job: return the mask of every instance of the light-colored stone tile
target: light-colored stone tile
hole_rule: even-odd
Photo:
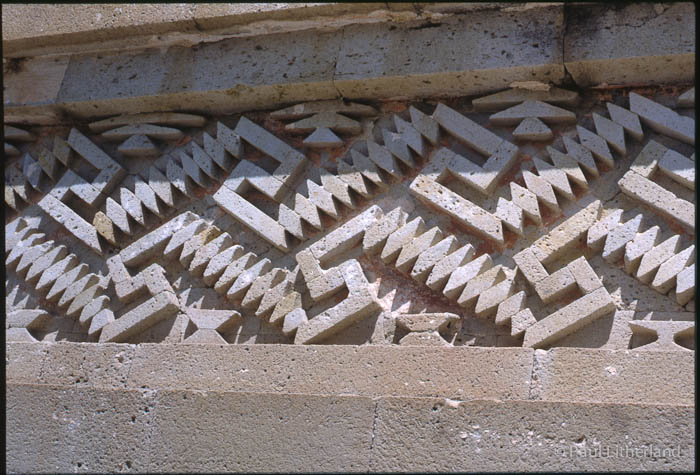
[[[614,310],[615,306],[610,296],[605,288],[601,288],[580,298],[568,305],[540,320],[528,328],[525,332],[523,347],[539,348],[546,347],[560,338],[575,331],[598,318]]]
[[[163,292],[154,296],[135,308],[103,327],[100,337],[100,342],[123,342],[151,327],[165,318],[174,314],[179,310],[179,306],[177,298],[173,293],[167,292]]]
[[[608,144],[618,153],[624,158],[626,155],[626,146],[624,136],[624,130],[622,126],[596,113],[592,113],[596,132],[598,135],[605,139]]]
[[[614,262],[620,260],[625,252],[626,244],[635,238],[640,229],[643,215],[639,214],[626,222],[613,228],[607,235],[601,256],[609,262]]]
[[[688,188],[694,191],[695,175],[695,162],[678,153],[673,150],[669,149],[664,154],[658,163],[659,170],[675,181]]]
[[[638,116],[634,113],[627,110],[612,103],[608,102],[606,105],[612,121],[622,126],[625,131],[638,141],[643,140],[643,131]]]
[[[656,131],[667,135],[681,141],[694,145],[695,133],[695,121],[691,118],[680,115],[672,110],[631,91],[629,95],[630,105],[630,110],[640,116],[643,121]]]
[[[676,276],[688,265],[695,260],[695,246],[692,245],[678,253],[661,264],[651,284],[652,288],[660,293],[665,294],[669,292],[676,284]]]
[[[651,283],[660,265],[665,262],[677,253],[680,249],[680,235],[674,235],[661,243],[643,255],[638,269],[635,276],[642,282],[647,284]]]

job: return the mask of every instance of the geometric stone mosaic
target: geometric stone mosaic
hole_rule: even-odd
[[[694,88],[671,94],[662,88],[573,91],[552,88],[545,90],[511,89],[487,96],[414,103],[326,101],[290,105],[280,110],[211,117],[183,112],[137,114],[51,128],[5,124],[5,195],[6,335],[8,340],[200,344],[274,343],[287,344],[384,344],[449,346],[600,347],[641,351],[694,349],[695,279],[695,217]]]

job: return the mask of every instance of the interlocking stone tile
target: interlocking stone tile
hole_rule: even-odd
[[[541,85],[537,90],[515,88],[471,101],[476,113],[457,100],[409,104],[404,101],[370,105],[336,100],[296,104],[276,112],[251,112],[249,117],[209,117],[177,113],[152,113],[115,117],[90,124],[97,137],[72,129],[20,132],[9,142],[23,154],[9,160],[6,175],[6,204],[21,217],[6,224],[9,314],[13,326],[7,337],[47,341],[61,338],[60,320],[70,323],[70,338],[116,342],[165,341],[219,345],[246,342],[386,344],[452,346],[439,332],[458,317],[464,329],[455,328],[454,345],[521,345],[541,349],[579,341],[613,320],[613,332],[620,332],[619,308],[661,308],[694,310],[694,203],[687,199],[694,188],[694,156],[683,142],[692,143],[687,118],[656,102],[630,93],[630,111],[585,90],[586,102],[579,106],[579,93]],[[112,154],[119,145],[134,145],[133,153],[160,156],[150,163]],[[27,310],[37,305],[50,316],[20,321],[12,311]],[[461,305],[460,314],[428,324],[431,314]],[[664,223],[655,213],[669,219],[674,236],[660,243]],[[614,90],[612,100],[621,105],[627,92]],[[625,133],[639,142],[647,132],[647,144],[627,143]],[[486,110],[493,111],[489,125],[483,125]],[[618,337],[607,343],[627,348]],[[397,339],[396,327],[409,333]],[[62,243],[65,230],[72,238]]]
[[[631,92],[629,95],[630,107],[630,111],[639,115],[643,121],[655,130],[684,142],[694,145],[695,131],[695,121],[688,117],[682,116],[670,109],[644,97],[638,94]]]

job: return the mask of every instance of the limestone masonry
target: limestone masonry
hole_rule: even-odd
[[[89,6],[97,20],[48,29],[44,35],[22,28],[3,7],[5,102],[4,122],[7,421],[7,471],[60,471],[413,471],[694,470],[695,205],[694,4],[671,3],[608,6],[600,4],[308,4],[230,13],[227,6],[163,7],[168,20],[151,21],[152,9],[129,6],[137,17],[101,24],[102,6]],[[620,450],[652,449],[668,450],[649,457],[620,455]],[[129,32],[150,38],[139,50]],[[606,448],[617,456],[594,455]]]

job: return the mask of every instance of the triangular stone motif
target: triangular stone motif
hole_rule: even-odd
[[[521,140],[542,141],[546,141],[552,139],[553,135],[550,128],[540,120],[534,117],[528,117],[523,120],[513,132],[513,136],[517,139]]]
[[[495,125],[513,125],[528,117],[533,117],[541,119],[548,123],[556,124],[560,123],[565,124],[572,124],[576,122],[576,115],[570,111],[539,101],[527,101],[520,104],[490,116],[489,121]]]
[[[319,127],[309,136],[303,141],[303,144],[312,148],[330,148],[343,146],[344,142],[335,134],[329,129],[325,127]]]
[[[310,132],[315,129],[321,127],[326,127],[340,133],[357,134],[362,130],[360,124],[356,121],[332,111],[322,112],[315,115],[287,125],[284,129],[294,132]]]
[[[515,88],[507,90],[473,100],[472,104],[477,111],[495,111],[514,106],[526,101],[540,101],[559,105],[572,106],[576,105],[579,99],[578,93],[554,87],[546,91],[538,91],[525,89]]]
[[[129,138],[119,146],[118,151],[123,155],[130,157],[135,157],[144,158],[157,156],[160,153],[157,147],[146,135],[134,135]]]

